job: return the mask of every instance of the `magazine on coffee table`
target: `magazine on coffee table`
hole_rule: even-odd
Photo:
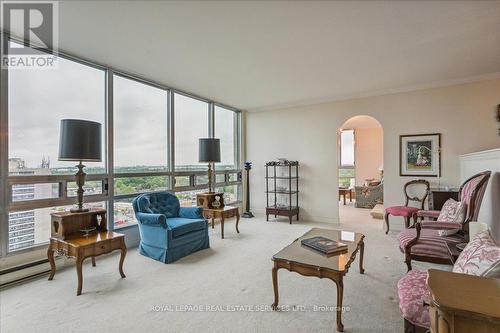
[[[347,244],[342,243],[337,241],[320,236],[310,238],[301,240],[301,244],[305,246],[320,252],[324,254],[329,255],[337,253],[344,252],[347,250]]]

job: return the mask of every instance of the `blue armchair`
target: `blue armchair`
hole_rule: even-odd
[[[138,222],[141,240],[140,243],[140,253],[153,259],[166,263],[170,263],[199,250],[209,248],[208,221],[203,217],[201,208],[197,207],[180,207],[179,201],[174,194],[167,192],[144,193],[133,200],[133,208]]]

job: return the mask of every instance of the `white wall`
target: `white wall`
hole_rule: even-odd
[[[366,179],[380,179],[380,173],[379,169],[383,164],[383,132],[382,128],[357,128],[355,131],[355,154],[356,162],[355,169],[356,185],[363,185]]]
[[[491,150],[473,153],[460,156],[461,174],[461,180],[462,182],[475,174],[485,170],[491,170],[492,174],[487,187],[482,203],[479,216],[478,217],[478,221],[488,223],[496,240],[500,241],[500,149]]]
[[[307,220],[338,222],[337,190],[337,159],[336,132],[346,120],[355,115],[363,114],[372,116],[380,122],[384,131],[384,199],[387,206],[404,202],[401,192],[403,184],[412,177],[399,177],[399,135],[404,134],[442,133],[442,185],[458,186],[460,181],[459,155],[477,151],[500,147],[500,138],[497,133],[499,124],[495,119],[495,110],[500,101],[500,79],[452,86],[330,103],[247,114],[246,131],[246,159],[254,163],[251,179],[251,192],[252,206],[255,211],[262,211],[265,206],[264,181],[264,162],[282,157],[301,161],[300,204],[302,217]],[[437,178],[428,178],[434,184]]]

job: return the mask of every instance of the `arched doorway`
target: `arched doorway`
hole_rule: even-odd
[[[383,149],[384,145],[383,140],[383,130],[382,126],[378,120],[368,115],[359,115],[349,118],[338,130],[338,169],[339,191],[339,207],[347,207],[371,209],[378,203],[383,204],[383,164],[384,158]]]

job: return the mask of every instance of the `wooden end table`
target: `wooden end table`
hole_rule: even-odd
[[[81,295],[83,283],[82,266],[83,260],[91,256],[92,260],[92,266],[96,267],[95,257],[104,254],[109,253],[115,250],[120,250],[121,254],[119,264],[119,272],[122,278],[126,277],[123,271],[123,264],[127,250],[125,243],[125,238],[123,234],[107,231],[89,233],[89,236],[85,236],[77,235],[73,237],[69,237],[64,240],[56,237],[51,237],[49,247],[47,251],[47,255],[51,266],[51,271],[48,280],[52,280],[56,271],[54,256],[55,251],[57,254],[76,259],[76,266],[78,282],[77,292],[77,296]]]
[[[274,266],[272,270],[272,275],[274,295],[274,302],[271,307],[276,311],[278,308],[279,297],[278,290],[278,269],[284,268],[292,272],[296,272],[304,276],[313,276],[321,278],[327,278],[331,280],[336,284],[337,290],[337,301],[336,316],[337,330],[341,333],[344,329],[341,318],[343,297],[343,278],[347,273],[351,264],[354,260],[358,251],[360,252],[359,265],[359,270],[362,275],[364,272],[363,264],[364,248],[364,235],[359,233],[348,231],[314,228],[309,231],[273,256]],[[347,244],[348,248],[346,252],[331,256],[327,256],[301,245],[301,240],[317,236],[321,236]]]
[[[497,279],[457,273],[433,269],[428,269],[427,285],[430,295],[429,313],[430,319],[430,332],[435,333],[468,333],[473,332],[492,333],[496,333],[500,332],[500,285]]]
[[[236,230],[239,234],[238,223],[239,225],[240,216],[238,207],[230,206],[225,206],[221,208],[204,208],[203,213],[204,217],[211,220],[211,225],[213,230],[214,226],[214,219],[221,219],[221,238],[224,239],[224,222],[226,218],[236,217]]]
[[[343,198],[343,205],[346,205],[346,195],[349,194],[349,199],[351,203],[352,201],[352,190],[351,188],[347,188],[339,187],[339,202],[342,196]]]

